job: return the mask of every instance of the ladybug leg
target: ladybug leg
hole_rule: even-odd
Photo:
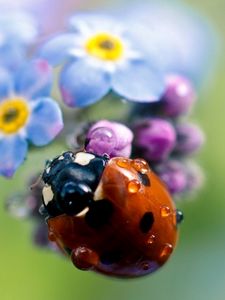
[[[76,267],[81,270],[88,270],[92,269],[98,265],[99,261],[99,257],[97,253],[91,249],[85,246],[80,246],[72,250],[71,255],[71,259],[73,263],[75,266]]]

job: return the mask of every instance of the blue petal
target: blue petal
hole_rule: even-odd
[[[58,134],[62,130],[63,126],[62,114],[59,105],[54,101],[50,98],[41,98],[36,100],[30,118],[29,122],[26,129],[28,139],[35,145],[40,146],[46,145],[52,141]]]
[[[68,34],[64,34],[58,35],[51,39],[43,45],[40,49],[38,53],[38,56],[47,60],[50,64],[55,65],[62,63],[65,59],[69,57],[71,51],[76,45],[75,41],[76,37],[76,35],[71,33],[66,33]]]
[[[25,12],[20,11],[4,12],[1,11],[0,21],[0,25],[1,33],[4,35],[7,42],[9,41],[12,42],[19,44],[29,44],[33,42],[37,36],[38,32],[38,26],[36,20],[29,14]]]
[[[113,77],[112,81],[112,85],[115,92],[124,97],[128,99],[133,101],[146,102],[153,102],[159,100],[164,91],[165,85],[164,79],[162,75],[151,66],[147,63],[143,61],[134,61],[129,63],[128,63],[121,68],[117,70]]]
[[[103,12],[93,13],[92,11],[91,13],[87,12],[82,12],[84,13],[76,13],[70,18],[69,23],[70,28],[76,32],[87,33],[87,31],[92,33],[92,34],[98,31],[102,32],[102,31],[106,32],[108,31],[112,33],[117,32],[121,32],[125,31],[123,26],[118,19],[113,16],[113,14],[106,14]]]
[[[180,73],[189,77],[198,83],[205,82],[205,76],[212,72],[215,66],[216,56],[219,44],[217,33],[208,20],[192,10],[189,6],[177,1],[158,1],[144,4],[135,5],[125,11],[121,10],[125,19],[124,20],[139,41],[137,45],[142,45],[142,49],[145,48],[146,52],[151,53],[153,45],[158,49],[158,54],[154,58],[155,63],[160,64],[163,69],[168,73]]]
[[[0,47],[0,65],[7,68],[8,69],[13,72],[20,66],[25,59],[25,47],[13,44],[5,44],[4,46]]]
[[[13,90],[13,79],[9,72],[2,68],[0,68],[0,100],[1,100],[8,96]]]
[[[94,103],[99,100],[109,92],[111,79],[109,74],[98,68],[90,65],[84,60],[80,60],[67,65],[64,69],[61,74],[60,83],[61,92],[65,103],[69,106],[74,107],[83,107]]]
[[[27,143],[25,139],[19,136],[17,136],[13,135],[13,136],[10,135],[0,139],[0,174],[6,177],[11,177],[22,163],[24,162],[26,156],[27,150]]]
[[[16,74],[16,80],[15,78],[16,88],[16,92],[21,95],[30,98],[34,99],[38,97],[48,96],[50,94],[52,83],[52,69],[46,60],[40,59],[35,59],[21,67]]]

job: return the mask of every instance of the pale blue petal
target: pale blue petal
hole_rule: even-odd
[[[31,99],[36,99],[34,98],[48,96],[50,93],[52,85],[53,75],[52,67],[48,63],[46,60],[40,59],[36,59],[29,62],[20,68],[16,74],[16,92],[21,95]]]
[[[143,61],[135,61],[128,63],[119,69],[118,69],[113,76],[112,83],[113,90],[121,96],[126,98],[132,101],[147,102],[151,102],[158,101],[163,93],[165,88],[165,84],[163,76],[150,65]]]
[[[189,6],[182,3],[167,1],[162,1],[158,0],[153,2],[132,6],[125,10],[121,10],[123,13],[124,20],[139,41],[139,45],[151,55],[152,48],[158,48],[158,54],[154,58],[155,63],[160,64],[163,69],[168,73],[180,73],[189,77],[199,83],[204,82],[206,77],[212,70],[215,66],[216,56],[218,49],[218,38],[215,30],[208,21],[208,20],[192,10]]]
[[[7,12],[1,11],[0,22],[0,29],[7,42],[9,41],[12,42],[19,44],[29,44],[35,41],[36,36],[37,38],[38,32],[38,26],[36,20],[29,14],[25,12],[21,11],[11,11],[13,12],[5,11]]]
[[[0,139],[0,174],[6,177],[11,177],[22,163],[24,162],[26,156],[27,150],[27,143],[25,139],[19,136],[11,135],[5,137]]]
[[[54,37],[45,43],[40,49],[38,53],[38,56],[47,60],[50,64],[55,65],[57,65],[61,63],[68,58],[69,58],[71,51],[76,45],[76,35],[71,33],[66,33],[68,34],[64,34],[58,35]]]
[[[50,98],[40,98],[35,101],[35,105],[32,111],[29,122],[26,129],[27,134],[27,138],[35,145],[40,146],[46,145],[52,141],[59,133],[62,130],[63,126],[62,114],[59,105],[55,101]]]
[[[0,101],[2,100],[10,94],[13,90],[13,79],[10,73],[5,70],[6,69],[0,68]]]
[[[25,58],[25,47],[14,44],[7,44],[1,47],[0,48],[0,64],[2,67],[6,67],[8,69],[13,72],[24,62]]]
[[[80,60],[67,65],[64,69],[61,74],[60,83],[60,87],[64,102],[69,106],[74,107],[83,107],[94,103],[99,100],[109,92],[111,79],[109,74],[98,68],[90,65],[84,60]]]
[[[100,13],[92,13],[84,12],[82,13],[77,13],[72,16],[69,21],[69,25],[71,29],[77,32],[83,33],[87,33],[87,31],[91,32],[92,33],[96,33],[96,31],[105,32],[115,33],[116,32],[118,33],[124,31],[124,27],[123,26],[117,19],[118,18],[114,18],[112,14],[110,15],[99,12]]]

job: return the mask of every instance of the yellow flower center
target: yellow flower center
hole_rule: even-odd
[[[108,60],[113,61],[118,60],[123,56],[124,48],[124,47],[121,41],[118,37],[105,33],[99,33],[88,40],[86,44],[86,49],[89,54],[103,60]]]
[[[21,98],[9,98],[0,103],[0,132],[2,132],[5,134],[11,134],[15,133],[25,125],[29,116],[29,109],[25,99]]]

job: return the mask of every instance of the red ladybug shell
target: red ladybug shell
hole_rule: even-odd
[[[73,262],[80,269],[91,269],[95,271],[109,275],[123,277],[135,277],[145,275],[153,272],[164,264],[170,256],[176,244],[177,238],[176,210],[173,202],[165,186],[160,180],[149,168],[147,163],[141,159],[134,160],[121,158],[113,158],[108,163],[105,168],[94,197],[97,206],[102,207],[102,214],[95,215],[95,211],[91,212],[83,211],[83,213],[76,216],[61,215],[48,220],[49,232],[50,239],[55,242],[70,255]]]

